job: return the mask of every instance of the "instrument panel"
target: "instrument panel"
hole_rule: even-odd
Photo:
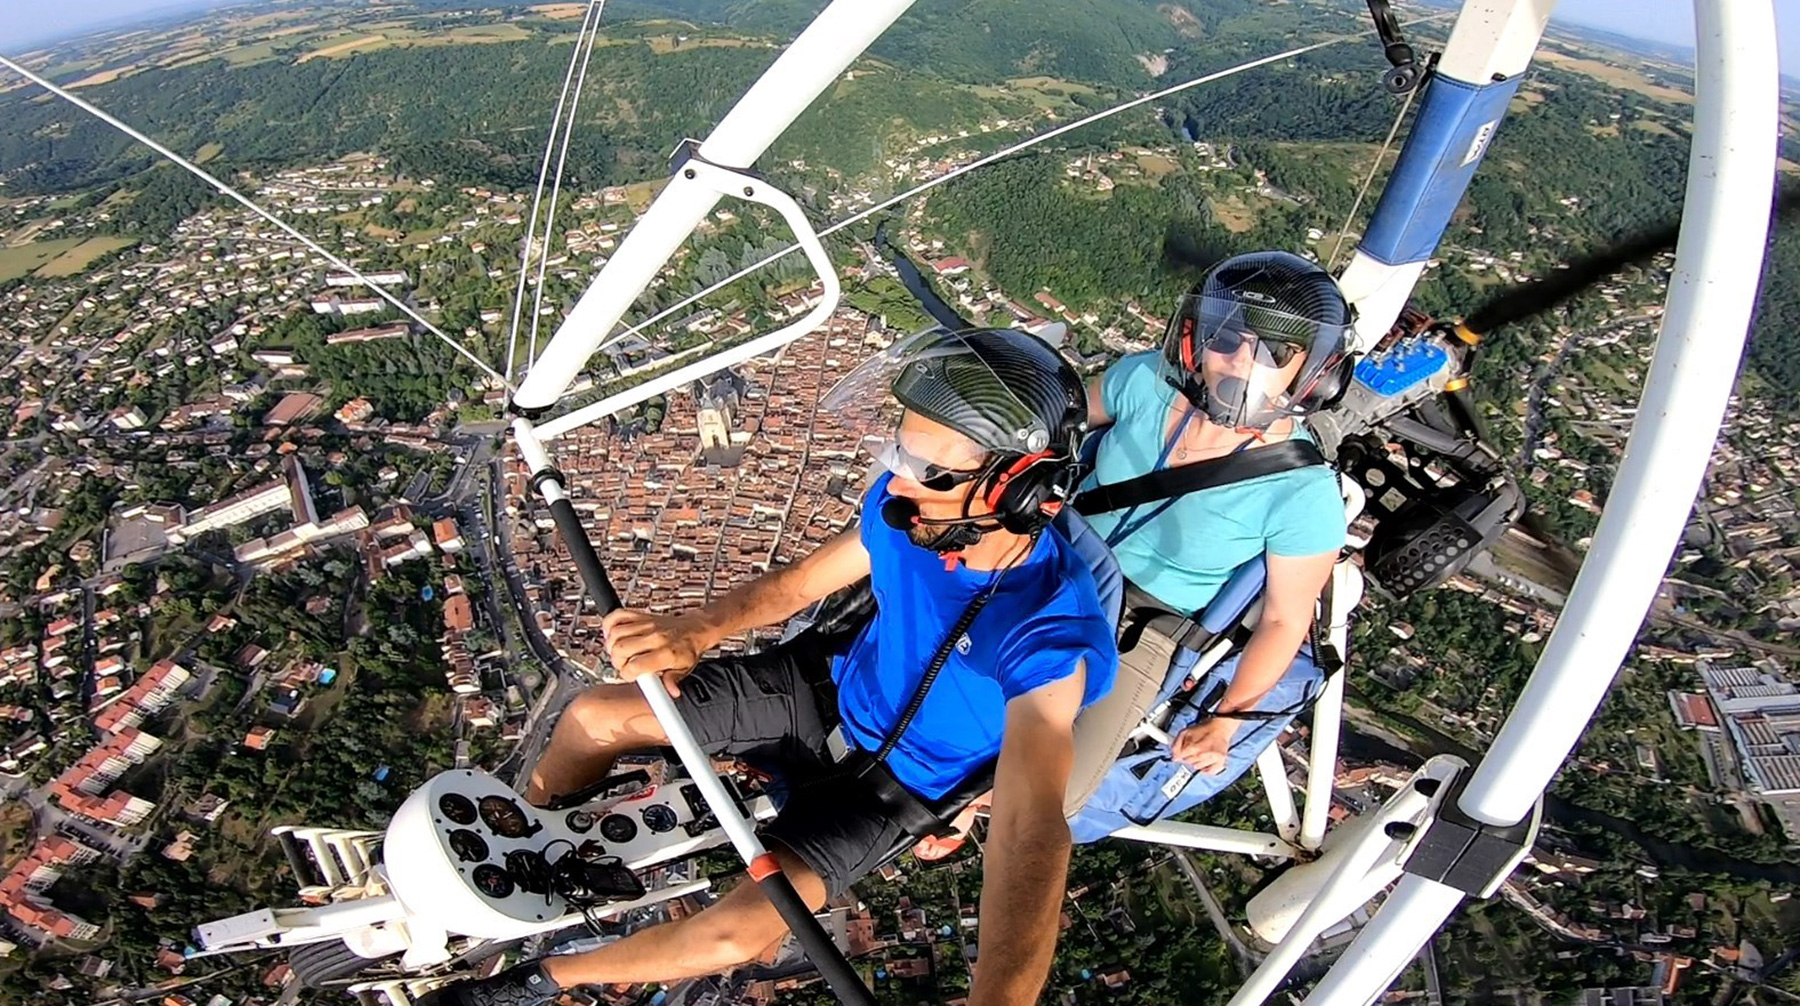
[[[603,795],[577,808],[550,811],[534,807],[486,772],[464,769],[441,773],[414,792],[391,822],[384,845],[385,865],[394,894],[415,914],[454,913],[459,932],[502,939],[567,914],[572,908],[550,889],[551,863],[572,852],[590,859],[615,857],[634,873],[725,843],[725,837],[692,785],[650,784],[631,792]],[[757,802],[763,817],[770,813],[766,800]]]

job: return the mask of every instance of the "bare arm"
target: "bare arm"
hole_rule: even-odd
[[[1104,403],[1103,387],[1104,373],[1093,378],[1087,387],[1088,423],[1091,430],[1110,425],[1114,419],[1107,414]]]
[[[818,549],[794,563],[739,586],[701,608],[665,617],[623,607],[607,615],[603,623],[609,657],[622,678],[628,680],[650,673],[663,673],[672,694],[680,694],[675,682],[696,664],[702,654],[733,634],[785,620],[812,603],[870,574],[870,559],[857,530],[851,529],[828,540]]]
[[[1085,688],[1085,665],[1069,676],[1009,701],[997,770],[980,906],[981,953],[970,1000],[971,1006],[1036,1003],[1052,962],[1072,840],[1061,810],[1074,756],[1073,725]]]
[[[1285,673],[1307,636],[1317,598],[1330,574],[1338,554],[1331,552],[1303,557],[1267,556],[1268,574],[1263,611],[1240,660],[1238,668],[1219,705],[1217,715],[1202,720],[1182,731],[1173,741],[1173,757],[1211,775],[1223,771],[1226,766],[1232,740],[1243,721],[1229,714],[1253,709]]]
[[[870,557],[861,542],[859,531],[851,528],[826,541],[821,547],[798,561],[737,587],[695,612],[706,626],[710,646],[739,632],[781,622],[808,606],[870,574]]]
[[[1337,559],[1336,551],[1301,557],[1266,555],[1268,573],[1262,613],[1242,656],[1237,671],[1220,704],[1220,714],[1252,709],[1265,693],[1273,687],[1291,665],[1301,645],[1305,642],[1317,601]]]

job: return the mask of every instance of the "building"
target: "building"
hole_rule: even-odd
[[[364,286],[366,281],[384,287],[408,285],[408,278],[405,272],[398,271],[364,273],[360,276],[345,274],[331,274],[326,279],[326,286],[336,288],[351,288]]]
[[[323,406],[324,401],[320,396],[303,392],[293,392],[285,395],[264,417],[264,425],[282,427],[296,424],[314,415]]]
[[[463,551],[465,547],[465,543],[453,518],[446,517],[435,521],[433,525],[433,538],[438,548],[447,553],[455,553]]]
[[[82,756],[77,762],[49,783],[49,796],[69,812],[98,822],[121,826],[129,826],[140,822],[154,810],[153,802],[121,792],[106,793],[107,789],[129,768],[142,762],[163,745],[161,739],[126,725]]]
[[[186,515],[185,520],[170,532],[170,539],[178,544],[207,532],[245,522],[288,504],[291,498],[284,480],[276,480],[255,487]]]
[[[90,940],[99,934],[99,926],[56,909],[44,895],[61,875],[60,866],[77,865],[99,858],[97,851],[62,835],[53,835],[39,840],[33,850],[0,880],[0,911],[10,916],[28,935],[43,943],[58,939]]]
[[[113,410],[108,417],[108,421],[116,428],[123,431],[129,431],[143,429],[147,424],[147,418],[140,408],[135,406],[122,406]]]
[[[104,707],[95,717],[95,727],[103,733],[115,733],[124,729],[137,727],[146,719],[160,711],[172,702],[178,690],[192,678],[190,670],[171,660],[164,660],[159,662]]]
[[[363,423],[374,415],[374,406],[365,398],[358,397],[345,404],[333,415],[341,422],[348,424]]]
[[[473,627],[473,607],[467,594],[455,594],[445,600],[443,611],[446,627],[449,631],[461,633],[470,631]]]
[[[404,323],[349,330],[328,335],[325,340],[327,346],[365,343],[407,337],[410,333],[410,326]]]
[[[1718,718],[1706,695],[1670,690],[1667,695],[1675,721],[1680,728],[1703,730],[1716,733],[1721,729]]]
[[[1781,666],[1767,659],[1745,667],[1704,657],[1695,663],[1724,733],[1731,742],[1745,786],[1773,809],[1790,835],[1800,834],[1800,688],[1788,679]]]
[[[1591,988],[1583,990],[1580,1002],[1581,1006],[1663,1006],[1665,999],[1661,986],[1644,986],[1631,988]]]

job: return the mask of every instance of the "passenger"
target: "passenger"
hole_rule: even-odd
[[[1217,716],[1196,718],[1195,710],[1168,725],[1174,744],[1116,765],[1071,823],[1077,841],[1092,841],[1128,823],[1144,823],[1197,805],[1236,781],[1293,716],[1242,720],[1231,713],[1299,711],[1322,680],[1307,644],[1315,606],[1346,538],[1345,516],[1337,478],[1328,466],[1309,465],[1088,517],[1093,530],[1105,537],[1130,585],[1161,607],[1185,615],[1204,609],[1235,569],[1266,557],[1267,583],[1262,611],[1247,644],[1209,673],[1192,695],[1204,696],[1226,681]],[[1109,486],[1150,472],[1266,448],[1291,438],[1311,439],[1301,419],[1329,399],[1344,378],[1350,310],[1332,278],[1321,267],[1292,253],[1268,252],[1233,257],[1217,265],[1177,306],[1161,350],[1127,356],[1110,367],[1089,389],[1090,425],[1111,427],[1099,445],[1093,481]],[[1132,671],[1162,682],[1166,668],[1135,667],[1155,651],[1143,646],[1122,656],[1121,692]]]
[[[603,621],[609,659],[624,679],[657,673],[703,748],[736,754],[779,775],[790,795],[763,833],[801,897],[816,910],[919,835],[897,819],[918,809],[941,821],[946,795],[992,769],[993,813],[981,898],[983,952],[970,1003],[1035,1003],[1052,959],[1070,844],[1063,813],[1077,712],[1109,688],[1116,666],[1114,628],[1102,611],[1091,573],[1047,521],[1073,488],[1076,444],[1088,410],[1081,379],[1051,348],[1025,333],[987,329],[958,335],[936,330],[903,342],[854,371],[827,398],[885,470],[863,499],[861,527],[830,539],[814,553],[690,611],[672,615],[617,609]],[[664,981],[716,972],[757,957],[787,934],[783,920],[756,884],[741,883],[697,915],[641,931],[600,949],[521,965],[488,979],[449,986],[432,1002],[487,1006],[531,1006],[572,985]],[[636,685],[606,685],[584,692],[567,708],[530,780],[525,799],[537,806],[601,780],[623,752],[666,744],[666,734]],[[753,628],[780,624],[809,605],[869,576],[878,610],[841,649],[815,630],[754,655],[701,659],[716,643]],[[826,742],[837,725],[857,755],[834,764]],[[883,409],[890,390],[905,412]]]

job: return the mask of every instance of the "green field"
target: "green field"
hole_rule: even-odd
[[[27,274],[83,244],[85,239],[71,238],[31,242],[18,246],[0,248],[0,281],[10,280]]]
[[[37,275],[47,278],[74,276],[86,270],[91,263],[107,254],[133,244],[132,239],[116,236],[95,237],[82,241],[53,259],[38,270]]]

